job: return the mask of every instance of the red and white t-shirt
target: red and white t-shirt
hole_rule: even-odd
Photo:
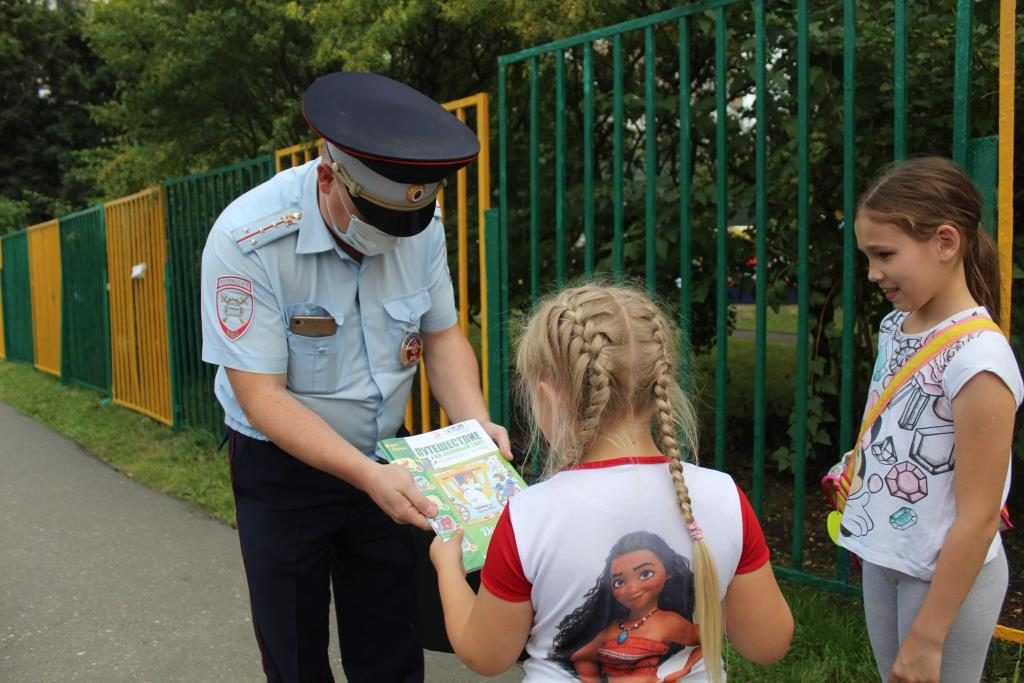
[[[699,625],[694,623],[693,545],[678,505],[666,457],[627,458],[589,463],[561,473],[516,495],[505,509],[494,532],[480,580],[496,597],[515,602],[530,600],[535,614],[528,644],[525,681],[571,681],[587,675],[608,677],[655,675],[651,680],[688,668],[687,682],[706,679],[699,648]],[[694,510],[717,569],[721,598],[735,574],[754,571],[770,559],[763,533],[747,499],[727,474],[686,464],[683,471]]]

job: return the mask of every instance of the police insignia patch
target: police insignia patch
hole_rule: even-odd
[[[405,335],[400,348],[400,360],[404,367],[410,367],[418,363],[422,355],[422,339],[419,333],[411,332]]]
[[[218,320],[223,333],[231,341],[235,341],[244,334],[249,327],[253,317],[254,309],[254,299],[252,293],[252,283],[249,279],[237,276],[219,276],[217,280],[216,296],[217,300]]]

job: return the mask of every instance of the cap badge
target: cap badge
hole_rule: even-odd
[[[417,185],[410,185],[407,190],[406,194],[408,201],[414,203],[420,201],[423,197],[425,193],[425,189],[423,185],[415,184]]]
[[[409,332],[405,336],[401,344],[399,355],[400,361],[404,367],[410,367],[418,363],[422,355],[422,338],[418,332]]]

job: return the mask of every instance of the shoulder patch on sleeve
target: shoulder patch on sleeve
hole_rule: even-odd
[[[301,212],[297,211],[283,212],[278,212],[231,230],[231,237],[243,253],[249,253],[258,248],[297,231],[300,226]]]
[[[249,327],[254,315],[255,301],[253,295],[253,285],[250,279],[235,275],[225,275],[217,277],[217,286],[216,290],[218,322],[223,333],[229,341],[235,341],[244,334]]]

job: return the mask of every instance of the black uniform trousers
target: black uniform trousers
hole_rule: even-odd
[[[343,669],[351,683],[422,683],[424,676],[423,652],[412,629],[411,538],[407,529],[388,518],[366,494],[343,481],[307,465],[272,444],[229,430],[231,472],[241,549],[248,583],[253,621],[267,679],[273,683],[321,683],[334,681],[328,658],[330,590],[332,579]]]

